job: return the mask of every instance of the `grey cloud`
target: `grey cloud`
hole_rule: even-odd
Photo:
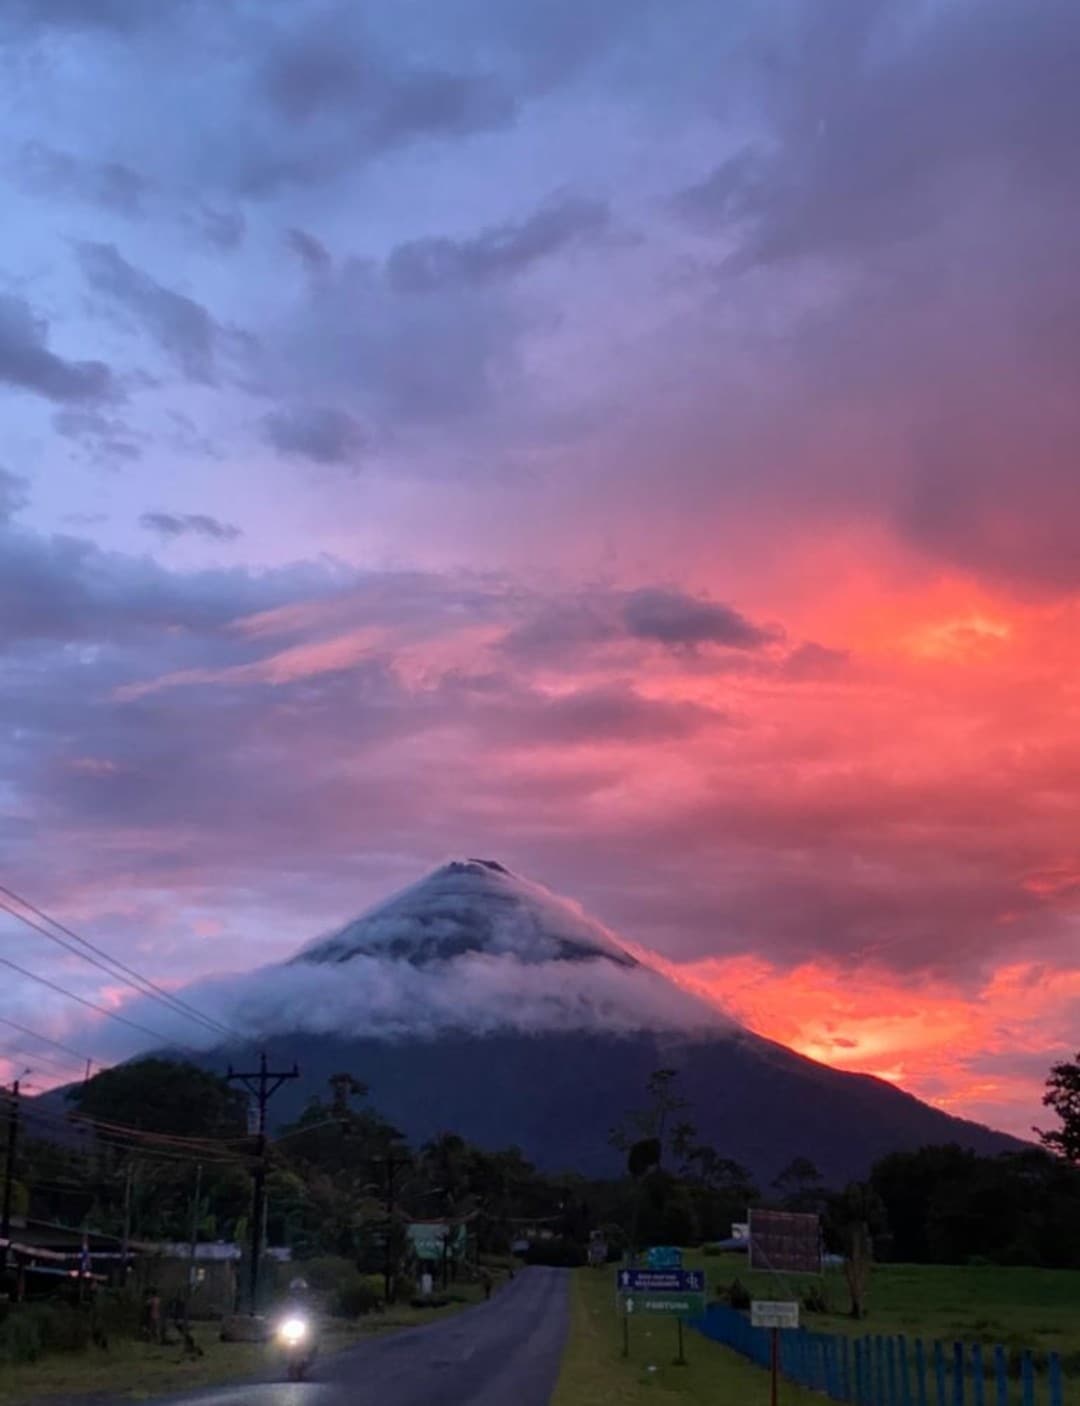
[[[778,639],[776,631],[755,625],[730,606],[687,595],[678,591],[659,588],[643,588],[629,594],[625,601],[624,618],[630,635],[675,647],[692,647],[703,644],[713,644],[735,649],[756,650]]]
[[[161,511],[147,511],[140,516],[140,525],[166,539],[173,539],[188,535],[200,536],[219,542],[232,542],[242,535],[242,529],[233,524],[223,522],[210,515],[199,513],[188,513],[180,514]]]
[[[301,405],[273,412],[264,417],[263,428],[267,440],[281,453],[287,456],[305,458],[320,463],[355,463],[365,444],[366,438],[360,425],[350,414],[336,407],[315,405]]]
[[[95,461],[106,463],[118,460],[133,462],[142,457],[141,436],[122,420],[95,409],[65,407],[54,414],[52,424],[57,433],[64,437],[81,443]]]
[[[841,677],[851,665],[850,652],[827,647],[809,640],[795,648],[784,660],[780,668],[783,675],[792,679],[813,681]]]
[[[519,344],[530,316],[495,286],[447,286],[425,297],[403,298],[373,264],[353,258],[311,284],[310,295],[272,349],[277,361],[275,383],[283,400],[323,405],[331,395],[356,409],[375,434],[384,429],[420,435],[433,424],[490,414],[495,396],[509,397],[520,384]]]
[[[55,402],[89,402],[105,400],[115,391],[111,370],[102,362],[93,360],[77,361],[65,359],[48,348],[49,323],[37,317],[24,299],[10,295],[0,295],[0,383],[37,394]]]
[[[1080,58],[1080,28],[1069,0],[1050,0],[1034,8],[1020,0],[933,7],[901,26],[897,7],[879,2],[868,5],[809,6],[777,61],[780,71],[773,83],[781,141],[764,179],[758,179],[748,158],[738,183],[759,225],[747,248],[747,258],[765,262],[811,254],[862,255],[940,224],[961,190],[995,172],[1029,190],[1075,192],[1073,133],[1080,125],[1080,93],[1073,77]]]
[[[123,258],[112,244],[88,243],[79,245],[79,256],[84,274],[92,287],[128,311],[190,380],[212,385],[217,379],[216,356],[222,341],[222,330],[204,307],[193,299],[161,284]]]
[[[246,229],[246,221],[241,211],[220,211],[205,206],[200,213],[199,227],[205,240],[214,247],[227,251],[237,249],[243,241]]]
[[[291,32],[269,59],[262,76],[264,93],[280,115],[292,122],[307,122],[326,114],[348,114],[357,135],[371,147],[379,150],[424,136],[461,134],[505,124],[514,118],[515,104],[493,78],[432,68],[397,68],[374,54],[371,44],[352,33],[345,11],[339,11],[335,33]]]
[[[0,528],[29,502],[27,491],[28,484],[26,478],[0,467]]]
[[[144,0],[11,0],[10,10],[14,17],[37,26],[54,26],[62,28],[123,32],[139,28],[152,19],[159,6],[145,5]]]
[[[315,236],[302,229],[294,227],[288,230],[286,240],[289,247],[302,263],[309,273],[316,274],[323,272],[331,266],[332,260],[328,250]]]
[[[614,684],[574,690],[551,697],[535,693],[525,696],[511,696],[503,724],[486,719],[480,723],[481,735],[510,735],[526,746],[586,744],[590,746],[639,742],[658,742],[687,737],[723,720],[720,714],[693,704],[646,698],[628,685]]]
[[[25,184],[34,190],[54,195],[63,194],[71,195],[128,216],[136,216],[142,214],[142,198],[150,184],[141,174],[125,164],[117,161],[84,160],[36,141],[25,144],[20,158],[19,170]]]
[[[605,203],[584,198],[563,197],[521,221],[499,225],[467,239],[430,238],[411,241],[398,246],[387,260],[387,276],[392,287],[405,292],[426,292],[453,283],[479,283],[515,275],[548,256],[576,242],[596,235],[608,227],[611,217]]]
[[[607,602],[581,597],[569,600],[546,603],[508,631],[499,644],[500,652],[523,661],[542,662],[564,662],[569,654],[590,650],[619,638],[623,632]]]
[[[180,640],[217,634],[234,619],[299,599],[317,598],[341,586],[341,579],[335,568],[303,564],[262,573],[242,569],[210,570],[188,575],[170,572],[151,559],[107,552],[83,538],[61,535],[48,537],[10,527],[0,527],[0,649],[22,642],[47,641],[115,643],[141,637],[145,631],[173,631]]]
[[[705,177],[679,193],[675,200],[676,209],[693,220],[707,224],[739,218],[753,212],[758,201],[769,198],[769,158],[748,148],[726,160]]]

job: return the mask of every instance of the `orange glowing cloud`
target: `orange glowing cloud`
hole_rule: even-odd
[[[1057,972],[1030,962],[1000,967],[975,991],[964,991],[940,982],[905,982],[887,968],[843,968],[822,959],[784,970],[762,959],[744,955],[664,968],[688,987],[709,998],[753,1030],[824,1063],[888,1080],[954,1114],[989,1122],[1028,1138],[1049,1061],[1072,1055],[1072,1015],[1080,995],[1080,972]]]

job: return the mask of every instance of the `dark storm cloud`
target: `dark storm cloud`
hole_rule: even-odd
[[[429,238],[405,242],[392,251],[385,269],[391,286],[403,292],[427,292],[454,283],[481,283],[515,275],[548,256],[607,229],[611,216],[604,202],[582,198],[564,197],[522,220],[493,227],[467,239]]]
[[[31,392],[55,402],[91,402],[105,400],[115,392],[111,370],[103,362],[95,360],[68,360],[48,349],[49,325],[45,319],[35,316],[29,304],[21,297],[0,294],[0,384]]]
[[[79,245],[79,257],[85,277],[94,289],[127,311],[190,380],[212,385],[217,379],[216,358],[222,343],[223,332],[206,308],[193,299],[162,284],[124,259],[112,244],[88,243]]]
[[[365,446],[365,435],[359,423],[345,411],[332,406],[303,405],[272,412],[263,418],[263,429],[266,439],[283,455],[308,459],[318,463],[331,464],[345,463],[354,464]]]
[[[777,641],[777,631],[755,625],[732,607],[688,595],[678,591],[658,588],[644,588],[633,592],[626,599],[623,612],[627,630],[635,637],[651,640],[676,648],[712,644],[740,650],[755,650]]]
[[[142,215],[142,199],[149,185],[145,177],[126,164],[116,161],[82,160],[68,153],[36,141],[25,144],[21,155],[18,169],[21,178],[28,188],[45,194],[75,197],[127,216]]]
[[[174,539],[189,535],[199,536],[219,542],[232,542],[242,535],[242,529],[233,524],[223,522],[210,515],[201,513],[173,513],[162,511],[148,511],[141,515],[139,521],[141,526],[165,539]]]
[[[295,227],[288,230],[286,236],[286,243],[310,274],[318,274],[328,269],[332,263],[331,255],[324,245],[311,233],[300,228]]]

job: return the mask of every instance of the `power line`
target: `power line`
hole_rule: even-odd
[[[70,1080],[72,1079],[74,1066],[61,1064],[40,1053],[28,1051],[23,1047],[12,1049],[6,1049],[0,1050],[0,1058],[9,1060],[30,1061],[33,1067],[43,1066],[65,1076]],[[81,1070],[79,1077],[84,1077]]]
[[[142,1034],[148,1035],[154,1040],[163,1044],[175,1043],[162,1034],[95,1003],[23,967],[6,957],[0,956],[0,963],[21,975],[46,987],[61,995],[73,1000],[99,1014],[126,1025]]]
[[[45,1133],[63,1130],[87,1135],[67,1145],[67,1150],[88,1157],[96,1150],[109,1150],[151,1160],[158,1160],[189,1165],[197,1159],[219,1165],[248,1166],[252,1160],[249,1155],[224,1147],[211,1145],[187,1148],[145,1142],[123,1136],[118,1133],[102,1133],[91,1124],[78,1120],[70,1120],[57,1113],[47,1113],[35,1108],[32,1123],[44,1126]]]
[[[183,1015],[214,1033],[240,1039],[239,1033],[213,1018],[205,1015],[180,997],[174,995],[134,970],[6,886],[0,883],[0,892],[57,930],[53,932],[35,923],[0,898],[0,908],[48,939],[101,970],[114,979],[118,979],[141,995],[164,1005],[175,1013]]]
[[[22,1034],[43,1042],[77,1059],[83,1067],[93,1062],[89,1057],[82,1054],[48,1036],[43,1035],[6,1017],[0,1016],[0,1023],[6,1025]]]

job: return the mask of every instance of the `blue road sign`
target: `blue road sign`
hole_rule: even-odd
[[[669,1246],[656,1246],[648,1249],[647,1254],[647,1264],[649,1268],[658,1270],[663,1269],[679,1269],[682,1265],[682,1252],[680,1248]]]
[[[701,1293],[705,1292],[705,1272],[700,1270],[623,1269],[617,1270],[616,1277],[617,1290],[621,1292],[644,1293],[656,1292]]]

